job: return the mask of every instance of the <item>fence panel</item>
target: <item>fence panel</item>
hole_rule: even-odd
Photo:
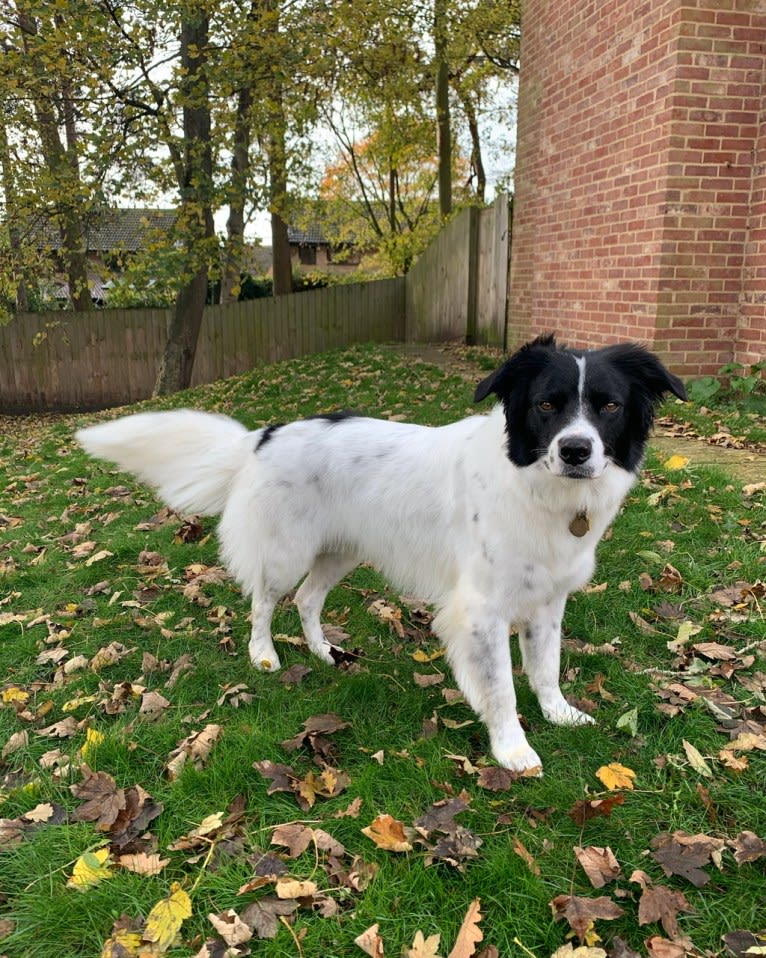
[[[259,365],[362,342],[436,341],[475,335],[476,341],[503,344],[508,253],[508,200],[502,196],[489,211],[464,210],[444,229],[406,277],[331,287],[291,295],[205,308],[192,378],[192,386],[241,373]],[[19,315],[0,329],[0,412],[18,413],[49,410],[87,410],[131,403],[151,396],[166,337],[171,310],[141,309],[133,310],[95,310],[81,315],[68,312]]]

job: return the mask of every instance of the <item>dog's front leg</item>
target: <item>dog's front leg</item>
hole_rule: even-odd
[[[537,769],[541,774],[541,759],[528,743],[518,718],[512,672],[508,623],[498,617],[488,615],[481,597],[477,597],[476,606],[462,602],[454,602],[442,609],[434,621],[435,632],[445,641],[447,652],[456,680],[468,703],[487,726],[492,753],[499,764],[514,771],[527,772]]]
[[[536,695],[545,718],[557,725],[572,725],[592,723],[593,719],[567,702],[560,689],[559,680],[561,652],[561,622],[567,597],[539,608],[537,615],[520,629],[519,635],[523,666],[532,689]]]

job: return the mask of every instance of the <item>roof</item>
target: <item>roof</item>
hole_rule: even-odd
[[[176,211],[168,209],[136,208],[125,209],[114,208],[106,210],[93,217],[86,230],[86,247],[89,252],[107,252],[118,249],[133,252],[146,248],[147,242],[147,233],[154,231],[169,232],[174,226],[177,216]],[[31,230],[39,246],[57,249],[62,245],[60,231],[52,224],[48,222],[36,224]]]
[[[288,225],[287,231],[288,235],[288,241],[290,244],[307,245],[329,245],[329,241],[323,234],[320,227],[315,225],[310,225],[307,229],[302,229]]]

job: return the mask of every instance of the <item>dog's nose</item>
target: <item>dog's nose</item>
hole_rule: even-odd
[[[592,443],[590,439],[582,437],[573,436],[561,439],[559,443],[559,453],[562,461],[568,465],[576,466],[581,464],[588,460],[592,452]]]

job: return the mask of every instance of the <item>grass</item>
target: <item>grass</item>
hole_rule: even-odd
[[[763,595],[757,584],[764,576],[764,499],[720,471],[666,471],[654,456],[600,551],[594,587],[571,598],[565,620],[564,688],[567,695],[591,703],[598,725],[574,730],[546,725],[523,677],[518,679],[519,707],[546,774],[493,792],[451,755],[465,756],[475,768],[488,762],[486,732],[463,703],[447,703],[442,690],[454,684],[442,658],[417,663],[439,651],[425,624],[372,569],[361,567],[331,594],[324,618],[344,629],[361,658],[344,672],[324,665],[287,641],[278,645],[285,668],[306,663],[312,671],[294,686],[252,671],[246,656],[247,605],[228,579],[201,586],[204,606],[182,594],[191,568],[216,566],[215,520],[204,519],[201,539],[180,540],[181,518],[145,525],[160,508],[144,487],[85,458],[72,441],[72,430],[91,417],[40,417],[10,422],[0,441],[0,480],[5,491],[0,520],[0,656],[5,704],[0,710],[0,749],[25,730],[28,741],[3,755],[0,853],[0,953],[27,958],[98,957],[121,915],[143,920],[177,881],[191,897],[192,910],[166,954],[192,956],[216,933],[207,918],[274,894],[270,883],[239,896],[278,824],[301,821],[326,830],[346,847],[345,870],[356,857],[378,870],[361,891],[334,885],[326,857],[313,847],[283,865],[295,878],[313,880],[336,906],[329,916],[320,896],[278,926],[275,938],[249,942],[253,955],[361,956],[353,939],[376,922],[390,956],[411,945],[416,932],[442,935],[441,953],[448,955],[471,901],[481,898],[484,943],[503,955],[549,956],[567,940],[568,924],[554,919],[549,902],[557,896],[610,897],[624,909],[623,917],[592,926],[612,954],[616,935],[643,955],[650,935],[668,937],[656,920],[639,926],[639,886],[628,879],[639,868],[657,884],[684,894],[694,913],[679,915],[680,931],[700,953],[720,953],[725,932],[766,929],[762,860],[738,865],[726,846],[703,888],[664,873],[650,852],[656,835],[677,830],[731,840],[745,830],[766,838]],[[455,374],[380,347],[361,347],[281,364],[150,405],[192,405],[235,415],[251,427],[340,408],[440,425],[470,412],[470,385]],[[81,803],[69,788],[82,780],[82,759],[126,790],[140,785],[163,809],[140,833],[169,863],[155,876],[115,868],[111,878],[81,891],[66,886],[77,858],[111,836],[71,817]],[[456,819],[482,841],[474,859],[428,865],[423,845],[401,855],[377,848],[360,830],[383,812],[410,826],[436,802],[463,793],[470,806]],[[280,743],[296,735],[308,717],[336,712],[349,726],[331,735],[334,765],[349,776],[347,788],[305,810],[290,792],[268,794],[269,782],[252,765],[265,760],[292,765],[296,778],[321,772],[309,747],[289,754]],[[610,814],[577,824],[569,814],[576,803],[610,796],[595,772],[615,761],[635,771],[635,785]],[[178,743],[210,722],[222,726],[220,738],[200,766],[169,780],[165,765]],[[621,877],[601,890],[592,888],[572,849],[609,845],[621,866]],[[744,766],[735,773],[722,759],[724,713],[762,735],[760,748],[736,753]],[[39,653],[59,648],[88,660],[115,640],[130,650],[116,664],[65,672]],[[226,812],[238,795],[245,798],[242,818],[189,850],[170,849],[209,815]],[[44,822],[11,841],[8,823],[48,801],[62,807],[61,823]],[[162,693],[169,703],[155,722],[141,715],[141,687]],[[377,598],[402,611],[403,636],[367,610]],[[275,614],[275,633],[299,636],[298,616],[287,602]],[[169,667],[188,654],[192,666],[168,689],[169,671],[151,670],[147,652]],[[40,757],[57,747],[72,765],[71,778],[40,766]],[[71,715],[78,724],[72,737],[59,740],[37,733]],[[686,621],[699,629],[678,652],[666,647]],[[667,689],[674,683],[692,690],[692,702],[676,706]],[[738,583],[754,586],[732,606],[719,594]],[[692,645],[717,642],[732,658],[709,658]],[[420,689],[412,675],[442,672],[444,683]],[[235,705],[223,694],[241,683],[249,698]],[[122,690],[125,706],[111,714],[107,705]],[[635,709],[633,735],[617,727]],[[86,746],[87,729],[103,734],[101,744]],[[696,768],[685,743],[693,745],[706,763]],[[424,734],[424,722],[436,714],[435,734]],[[360,800],[358,818],[343,813]]]

